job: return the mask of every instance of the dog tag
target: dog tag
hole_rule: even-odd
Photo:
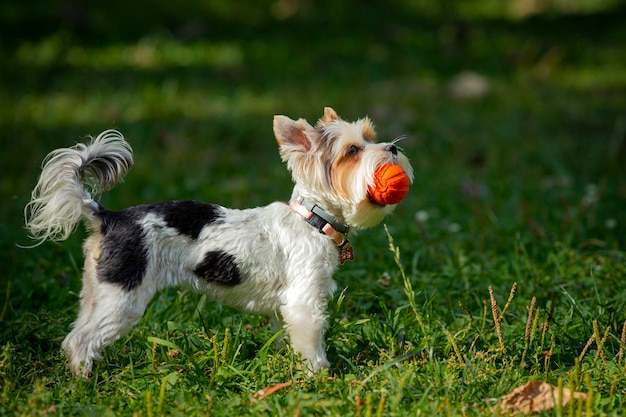
[[[353,261],[354,259],[354,253],[353,248],[352,246],[348,244],[343,248],[340,249],[339,254],[340,258],[339,261],[341,265],[345,262],[348,261]]]

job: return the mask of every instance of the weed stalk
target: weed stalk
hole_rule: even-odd
[[[389,245],[389,249],[393,254],[395,262],[400,271],[404,286],[404,291],[408,299],[411,308],[419,325],[423,335],[425,335],[425,328],[421,314],[418,309],[412,284],[405,271],[401,261],[400,252],[400,248],[395,245],[392,237],[386,225],[383,225],[388,238]]]
[[[460,363],[464,363],[463,357],[453,336],[450,331],[444,328],[443,330],[450,342],[454,352],[458,359]]]
[[[586,402],[586,416],[590,417],[593,416],[593,409],[594,393],[593,388],[591,382],[591,378],[589,374],[587,374],[589,373],[585,374],[585,386],[586,384],[588,390]]]
[[[623,325],[622,330],[620,341],[620,348],[618,354],[618,358],[617,362],[619,366],[620,365],[622,361],[624,353],[624,350],[626,346],[626,320],[625,320]]]
[[[12,286],[12,282],[10,279],[7,283],[7,288],[6,292],[5,301],[2,311],[0,314],[0,321],[3,321],[9,306],[11,290]]]
[[[487,304],[485,300],[484,299],[482,303],[483,305],[483,311],[481,329],[481,333],[483,332],[486,326],[487,312]]]
[[[223,346],[221,354],[222,365],[227,363],[227,355],[229,344],[230,332],[230,328],[226,326],[225,330]]]
[[[524,367],[525,365],[525,359],[530,342],[529,340],[531,332],[531,326],[532,326],[534,310],[536,302],[536,298],[537,297],[533,296],[529,307],[528,314],[525,331],[524,340],[524,348],[522,353],[521,362],[521,366]]]
[[[605,329],[604,335],[600,338],[599,339],[599,334],[596,330],[597,350],[595,358],[597,359],[599,355],[603,361],[607,360],[606,356],[604,352],[604,345],[606,341],[608,338],[610,331],[610,326],[606,326],[608,327]]]
[[[146,392],[146,413],[148,417],[153,417],[154,415],[152,400],[152,393],[149,389]]]
[[[161,383],[157,408],[158,415],[163,415],[163,408],[165,396],[165,393],[169,377],[169,375],[165,375],[162,380]]]
[[[384,392],[381,396],[378,406],[377,411],[377,417],[382,417],[386,400],[386,396]]]
[[[152,346],[151,357],[151,364],[154,372],[156,373],[157,371],[157,362],[156,355],[157,343],[158,342],[154,341]]]
[[[491,309],[497,334],[500,347],[499,349],[504,352],[506,352],[501,326],[499,318],[498,310],[492,287],[490,285],[488,288],[490,297],[491,305]]]
[[[517,284],[518,283],[514,282],[511,288],[509,296],[505,305],[500,313],[499,318],[500,322],[504,317],[505,313],[509,307],[511,302],[514,297],[517,288]]]
[[[544,360],[544,370],[545,376],[547,379],[548,374],[551,357],[554,351],[556,337],[553,333],[551,336],[551,342],[549,350],[545,353]]]
[[[573,417],[574,415],[574,405],[576,402],[575,398],[571,397],[569,402],[568,403],[568,417]],[[569,374],[569,387],[570,393],[574,393],[576,389],[576,382],[574,377],[573,379],[571,372]]]
[[[595,338],[595,335],[592,335],[588,340],[587,342],[580,353],[578,357],[578,361],[581,362],[586,354],[588,349],[589,349]]]

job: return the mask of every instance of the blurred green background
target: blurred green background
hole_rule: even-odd
[[[380,141],[406,135],[402,144],[417,172],[412,193],[389,221],[392,231],[400,227],[399,245],[413,258],[418,247],[426,251],[420,262],[437,266],[440,249],[452,246],[473,250],[510,251],[509,240],[516,236],[567,241],[577,247],[619,248],[626,241],[625,224],[626,181],[624,177],[626,117],[626,9],[624,2],[604,0],[428,1],[329,1],[281,0],[248,2],[192,1],[123,2],[117,0],[4,2],[0,7],[1,109],[0,258],[16,288],[32,292],[32,271],[24,270],[22,260],[42,255],[14,246],[28,243],[22,225],[22,209],[35,182],[42,159],[53,147],[68,146],[106,128],[121,129],[136,150],[136,165],[125,183],[103,197],[103,203],[113,209],[150,201],[190,198],[238,207],[260,205],[290,196],[291,181],[278,157],[271,127],[274,113],[316,121],[325,106],[332,106],[347,120],[369,115],[377,123]],[[361,239],[385,248],[383,234],[367,231]],[[426,248],[421,220],[430,218]],[[76,253],[81,234],[68,247]]]
[[[155,399],[163,375],[191,367],[187,359],[149,353],[151,336],[178,342],[197,337],[203,350],[228,327],[242,344],[232,373],[219,374],[209,360],[200,372],[219,386],[209,386],[180,371],[180,384],[187,400],[169,403],[168,407],[198,406],[239,404],[237,415],[248,408],[248,393],[290,376],[274,371],[290,360],[282,352],[258,353],[271,334],[262,321],[216,306],[196,311],[196,295],[174,290],[159,295],[130,337],[111,347],[101,368],[102,380],[119,378],[119,384],[70,384],[58,348],[76,313],[80,284],[82,228],[64,244],[47,243],[31,250],[23,225],[23,211],[46,154],[56,147],[66,147],[108,128],[120,129],[134,148],[136,163],[124,182],[101,198],[109,209],[171,199],[193,199],[244,208],[290,198],[291,179],[278,154],[272,131],[273,114],[315,121],[329,105],[348,121],[368,115],[376,122],[379,141],[405,136],[400,144],[416,169],[415,182],[408,197],[385,222],[399,249],[424,324],[419,327],[407,307],[407,296],[381,226],[353,236],[357,262],[342,266],[335,277],[347,296],[332,317],[327,346],[338,384],[288,391],[274,411],[295,414],[303,397],[340,389],[330,410],[355,411],[354,377],[374,392],[394,381],[411,381],[397,391],[408,410],[465,410],[468,403],[489,411],[484,399],[501,395],[528,378],[567,376],[586,391],[575,362],[593,331],[593,320],[610,335],[604,349],[609,360],[586,356],[580,372],[588,374],[608,413],[623,406],[623,367],[626,255],[626,3],[616,0],[313,1],[309,0],[215,1],[82,1],[32,0],[0,3],[0,266],[1,378],[8,410],[42,411],[53,405],[69,414],[83,403],[91,410],[144,410],[143,384],[156,378]],[[487,312],[488,287],[492,287],[501,307],[515,280],[519,288],[503,322],[506,351],[501,350]],[[524,340],[527,307],[536,301],[535,327],[544,329],[540,341]],[[379,364],[402,357],[404,369]],[[187,331],[168,333],[172,323]],[[266,356],[276,363],[268,373]]]
[[[624,244],[626,185],[624,177],[626,117],[626,8],[623,2],[606,0],[426,1],[331,1],[279,0],[251,2],[189,1],[124,2],[118,0],[5,2],[0,6],[1,56],[0,121],[1,263],[8,266],[8,278],[15,281],[14,291],[32,292],[32,271],[24,269],[22,260],[41,255],[15,246],[28,243],[22,225],[22,209],[35,182],[42,159],[53,148],[70,145],[105,128],[121,129],[135,149],[137,162],[126,183],[102,198],[111,209],[158,200],[192,198],[240,208],[289,197],[291,181],[278,157],[271,127],[274,113],[316,120],[327,105],[349,120],[368,115],[377,123],[381,141],[404,135],[403,145],[417,172],[412,193],[389,223],[404,232],[397,239],[410,258],[426,241],[421,226],[425,215],[431,226],[422,262],[436,267],[440,250],[451,245],[472,250],[508,251],[512,236],[562,240],[578,247],[617,248]],[[362,239],[384,247],[384,237],[367,232]],[[68,247],[78,248],[80,235]]]

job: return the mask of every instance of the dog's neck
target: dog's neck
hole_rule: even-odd
[[[349,231],[349,226],[345,225],[335,218],[321,207],[313,202],[302,197],[300,197],[294,200],[303,205],[308,211],[312,213],[331,226],[338,232],[344,235],[347,235]]]
[[[322,233],[330,237],[338,247],[340,256],[340,264],[342,264],[347,260],[354,260],[353,249],[347,237],[349,230],[349,226],[342,224],[316,204],[301,197],[299,197],[290,201],[290,207],[308,223],[319,230]]]

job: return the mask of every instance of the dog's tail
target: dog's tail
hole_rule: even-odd
[[[132,149],[117,130],[106,130],[86,144],[79,143],[72,147],[54,150],[45,159],[42,165],[42,172],[38,182],[33,191],[31,200],[25,207],[26,226],[31,237],[40,244],[47,240],[61,241],[67,239],[84,215],[89,226],[95,222],[94,214],[102,208],[91,196],[105,192],[121,181],[133,163]]]

